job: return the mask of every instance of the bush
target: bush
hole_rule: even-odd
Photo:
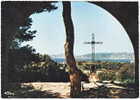
[[[34,82],[39,81],[44,82],[48,81],[59,82],[65,82],[69,81],[68,72],[66,72],[64,67],[60,64],[57,63],[53,61],[48,61],[50,62],[40,62],[27,65],[23,67],[16,70],[13,71],[15,71],[12,76],[12,78],[11,76],[12,81],[17,82]]]
[[[128,84],[135,83],[135,68],[134,64],[125,64],[121,66],[121,67],[116,74],[117,80],[123,82],[121,83]]]
[[[103,71],[102,71],[97,74],[99,78],[99,80],[104,81],[105,80],[110,81],[108,80],[113,81],[116,79],[115,72],[111,71],[107,71],[105,70]]]

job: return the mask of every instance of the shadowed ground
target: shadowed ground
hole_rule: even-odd
[[[10,89],[10,91],[5,92],[5,93],[4,97],[13,98],[69,98],[70,84],[71,83],[57,82],[32,82],[30,83],[19,83],[21,84],[13,83],[9,83]],[[82,87],[83,86],[80,98],[134,98],[138,95],[136,95],[136,91],[132,88],[128,88],[121,86],[110,83],[97,83],[97,85],[96,85],[93,83],[82,83]]]

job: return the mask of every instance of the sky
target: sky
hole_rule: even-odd
[[[133,52],[133,48],[130,40],[124,28],[123,27],[115,17],[114,17],[108,12],[104,9],[96,5],[91,4],[86,2],[76,2],[76,1],[71,3],[72,9],[72,18],[74,26],[75,31],[75,35],[74,54],[77,55],[81,55],[89,53],[91,53],[91,45],[85,44],[84,43],[84,42],[91,41],[91,36],[93,32],[95,35],[95,41],[99,41],[104,43],[102,44],[97,44],[95,48],[96,53],[103,52]],[[62,12],[62,6],[61,2],[57,3],[56,6],[58,6],[58,9],[51,12],[45,12],[31,15],[30,17],[33,21],[31,29],[33,30],[37,30],[37,33],[35,38],[31,41],[25,43],[22,45],[28,44],[32,46],[37,50],[35,51],[44,54],[55,55],[64,53],[64,45],[66,36],[65,33],[65,29],[63,21]]]

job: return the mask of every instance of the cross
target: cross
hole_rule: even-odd
[[[84,44],[91,44],[92,54],[91,59],[93,63],[95,60],[95,44],[102,44],[104,42],[95,42],[95,37],[93,32],[92,35],[92,40],[89,42],[84,42]]]

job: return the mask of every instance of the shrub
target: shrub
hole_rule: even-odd
[[[21,68],[16,69],[18,70],[13,70],[15,71],[12,76],[11,78],[13,82],[33,82],[40,81],[44,82],[49,81],[65,82],[69,81],[68,72],[65,71],[65,67],[60,64],[57,63],[53,61],[48,61],[50,62],[41,62],[35,63],[28,65],[25,66]]]
[[[102,71],[97,74],[99,78],[99,80],[104,81],[104,80],[108,80],[109,82],[109,80],[114,81],[116,79],[115,72],[111,71],[107,71],[105,70],[103,71]]]
[[[120,68],[116,74],[117,80],[123,82],[121,83],[128,84],[135,83],[135,68],[134,64],[123,64]]]

